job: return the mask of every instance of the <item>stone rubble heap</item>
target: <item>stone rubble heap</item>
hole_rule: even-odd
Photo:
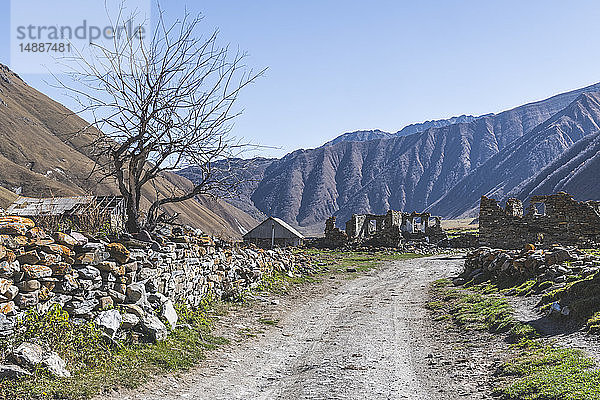
[[[468,253],[465,262],[465,269],[460,279],[464,282],[472,281],[481,282],[488,280],[499,281],[536,278],[542,281],[551,281],[557,284],[562,284],[576,277],[585,277],[595,274],[600,268],[600,257],[588,254],[575,247],[554,246],[546,250],[535,250],[532,245],[528,245],[522,251],[510,250],[492,249],[488,247],[481,247]]]
[[[156,233],[143,232],[135,238],[126,235],[118,241],[106,242],[77,232],[48,234],[28,218],[0,215],[0,338],[14,335],[19,320],[32,308],[43,314],[55,304],[59,304],[74,321],[93,321],[110,339],[119,339],[127,334],[140,340],[160,341],[166,338],[169,329],[174,329],[177,324],[176,302],[193,307],[199,305],[202,299],[209,294],[222,298],[229,298],[258,285],[262,277],[275,271],[291,274],[298,272],[311,272],[310,260],[305,256],[283,249],[265,251],[218,242],[207,236],[179,227],[164,227]],[[7,374],[21,374],[14,366],[3,366]],[[22,366],[29,367],[31,363],[24,362]],[[33,354],[42,351],[36,348]]]

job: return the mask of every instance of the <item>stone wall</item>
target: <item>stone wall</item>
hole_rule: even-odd
[[[591,201],[583,202],[576,201],[566,193],[561,193],[545,196],[533,196],[530,201],[531,204],[525,214],[521,201],[517,199],[509,199],[504,209],[499,206],[498,202],[485,196],[481,197],[479,222],[480,240],[480,245],[509,249],[518,249],[529,243],[545,247],[557,243],[568,245],[575,245],[586,246],[600,243],[600,202]]]
[[[114,242],[106,242],[76,232],[48,234],[27,218],[0,216],[0,336],[10,335],[16,319],[26,311],[33,308],[42,313],[57,303],[74,319],[95,320],[101,326],[113,325],[105,331],[113,338],[122,327],[156,339],[156,328],[165,332],[163,322],[168,322],[172,327],[178,322],[172,305],[181,302],[195,307],[209,293],[224,298],[234,296],[246,289],[257,286],[264,275],[277,271],[292,273],[300,268],[307,268],[310,260],[287,249],[263,250],[229,244],[179,228],[173,229],[166,227],[156,234],[142,234],[137,239],[126,237]],[[119,308],[122,312],[108,312],[112,308]],[[159,321],[154,315],[162,315]]]

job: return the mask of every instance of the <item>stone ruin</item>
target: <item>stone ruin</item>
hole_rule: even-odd
[[[564,192],[550,195],[540,195],[531,197],[526,213],[523,204],[520,200],[513,198],[507,200],[505,208],[501,208],[496,200],[482,196],[480,206],[479,228],[481,245],[495,248],[512,249],[519,249],[528,244],[546,247],[555,244],[586,246],[592,246],[600,242],[600,201],[594,201],[578,202],[570,195]]]
[[[447,238],[441,226],[441,218],[427,213],[409,213],[390,210],[385,215],[364,214],[354,214],[346,224],[345,232],[336,227],[336,217],[330,217],[326,222],[324,243],[328,247],[342,247],[348,244],[353,245],[366,245],[386,247],[399,247],[403,241],[422,240],[434,243]]]

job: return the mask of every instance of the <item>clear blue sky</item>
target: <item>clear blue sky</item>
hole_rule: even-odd
[[[411,123],[463,114],[480,114],[500,111],[531,101],[600,81],[600,4],[597,0],[583,1],[480,1],[326,1],[320,0],[284,1],[240,1],[167,1],[161,3],[170,16],[179,16],[186,6],[191,12],[203,12],[206,32],[218,26],[223,40],[249,52],[248,64],[257,68],[269,67],[268,73],[244,93],[240,100],[246,111],[236,122],[234,134],[256,143],[280,147],[281,150],[265,151],[266,155],[280,155],[298,148],[315,147],[343,132],[360,129],[380,129],[394,132]],[[0,62],[9,64],[9,0],[0,0]],[[45,84],[43,75],[23,75],[24,79],[39,90],[68,105],[68,99]]]

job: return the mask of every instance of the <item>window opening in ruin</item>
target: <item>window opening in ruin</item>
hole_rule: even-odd
[[[376,220],[370,220],[368,224],[368,231],[369,235],[374,234],[376,231]]]
[[[422,228],[422,219],[419,217],[418,217],[414,219],[413,228],[413,233],[421,232]]]
[[[538,216],[545,216],[546,214],[546,207],[545,203],[533,203],[535,215]]]

